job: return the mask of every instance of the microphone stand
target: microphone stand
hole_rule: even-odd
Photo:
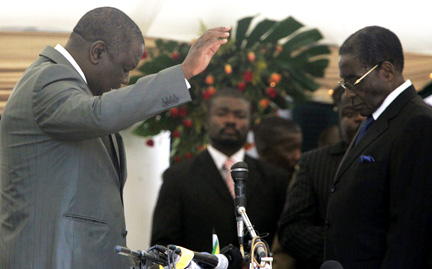
[[[272,264],[273,258],[269,256],[269,254],[266,243],[257,235],[246,213],[245,207],[239,206],[237,210],[242,217],[245,224],[252,238],[250,258],[250,268],[254,268],[254,263],[261,268],[272,268]],[[255,250],[258,257],[258,261],[255,257]]]

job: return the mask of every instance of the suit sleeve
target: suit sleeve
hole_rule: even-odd
[[[324,226],[315,224],[314,218],[317,214],[318,207],[312,184],[312,176],[309,169],[310,155],[303,155],[300,162],[300,167],[296,175],[294,183],[288,192],[284,209],[279,222],[278,236],[281,246],[291,255],[296,259],[308,261],[313,261],[319,264],[323,261],[324,235]]]
[[[169,244],[173,244],[182,245],[181,232],[182,231],[181,226],[183,222],[181,218],[182,206],[180,185],[182,181],[177,179],[182,178],[176,176],[177,173],[168,169],[163,175],[163,183],[161,187],[153,215],[151,238],[151,245],[159,244],[165,246]]]
[[[395,143],[391,155],[389,191],[389,229],[387,237],[387,247],[384,260],[381,268],[428,268],[428,260],[431,261],[432,237],[432,167],[431,163],[432,157],[432,117],[421,116],[410,120],[404,127]]]
[[[159,73],[141,78],[135,85],[127,86],[117,90],[113,90],[100,96],[92,96],[87,87],[79,76],[66,66],[57,64],[48,66],[40,73],[33,91],[32,106],[33,116],[39,128],[46,133],[59,139],[72,140],[90,139],[117,132],[135,123],[146,119],[170,108],[190,101],[190,95],[180,65],[163,70]]]

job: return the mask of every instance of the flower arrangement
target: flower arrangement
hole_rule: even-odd
[[[173,108],[145,121],[135,129],[134,133],[141,136],[150,137],[164,131],[171,131],[171,151],[170,160],[176,162],[190,158],[206,147],[206,133],[204,127],[207,110],[206,101],[221,88],[228,87],[236,88],[243,93],[252,102],[252,124],[259,122],[262,117],[271,114],[276,114],[279,109],[293,108],[289,99],[299,102],[306,101],[319,86],[313,79],[317,77],[322,77],[329,61],[327,56],[330,52],[328,46],[317,43],[323,37],[317,29],[310,29],[304,30],[304,25],[299,22],[292,17],[279,21],[265,19],[258,23],[253,29],[249,30],[253,17],[247,17],[238,21],[234,38],[230,38],[227,44],[223,45],[214,56],[210,64],[205,71],[190,80],[192,102],[182,106]],[[143,75],[155,73],[165,68],[181,63],[189,52],[190,44],[183,42],[156,40],[156,46],[147,52],[146,58],[138,69]],[[131,77],[131,83],[135,83],[140,76]],[[151,138],[146,143],[152,145]]]

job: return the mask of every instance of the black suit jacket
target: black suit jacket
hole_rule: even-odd
[[[329,201],[327,213],[326,259],[338,260],[346,268],[379,268],[384,269],[431,268],[427,261],[431,257],[432,230],[432,111],[417,94],[414,88],[410,87],[400,94],[371,126],[357,145],[349,148],[336,175]]]
[[[279,228],[278,233],[280,244],[296,261],[296,269],[319,268],[323,262],[325,230],[324,226],[327,206],[331,186],[339,164],[348,146],[343,140],[337,144],[307,152],[302,155],[293,185],[288,192],[285,206],[279,222]]]
[[[154,212],[153,221],[151,245],[158,244],[164,245],[174,244],[188,248],[195,251],[203,251],[212,252],[212,232],[214,228],[218,236],[221,248],[229,244],[238,245],[237,230],[233,199],[212,158],[207,150],[195,158],[173,166],[166,170],[163,176],[163,182]],[[283,170],[252,158],[246,155],[244,161],[248,164],[249,172],[246,184],[246,195],[247,199],[246,210],[248,216],[258,234],[269,233],[264,239],[270,246],[276,231],[278,219],[283,208],[288,181],[287,175]]]

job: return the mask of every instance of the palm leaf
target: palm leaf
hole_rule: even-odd
[[[247,41],[246,48],[249,48],[256,44],[257,41],[260,41],[261,37],[269,31],[276,23],[276,21],[266,19],[257,24],[257,25],[252,31],[247,38]]]
[[[288,17],[277,24],[276,25],[269,35],[262,41],[265,43],[275,43],[281,39],[286,37],[290,35],[302,27],[303,27],[303,25],[292,17]]]
[[[238,21],[237,25],[236,34],[236,39],[235,43],[237,50],[240,50],[243,42],[245,38],[247,31],[251,22],[254,17],[247,17]]]

